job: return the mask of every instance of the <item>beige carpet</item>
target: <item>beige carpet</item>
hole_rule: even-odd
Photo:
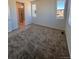
[[[32,24],[30,28],[24,31],[20,32],[15,35],[9,36],[8,41],[8,52],[9,54],[8,55],[9,59],[70,59],[68,49],[66,40],[65,33],[64,34],[62,30],[59,30],[53,29],[46,27]]]

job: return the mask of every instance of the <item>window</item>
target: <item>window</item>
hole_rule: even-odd
[[[57,0],[57,10],[56,17],[62,19],[64,18],[64,10],[65,4],[65,0]]]
[[[36,17],[36,4],[32,4],[32,17]]]

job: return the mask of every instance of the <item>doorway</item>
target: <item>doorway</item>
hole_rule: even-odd
[[[19,30],[23,30],[25,26],[25,20],[24,7],[24,3],[16,2],[17,14],[18,22]]]

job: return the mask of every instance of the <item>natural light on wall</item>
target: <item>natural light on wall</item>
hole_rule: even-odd
[[[32,4],[32,17],[36,17],[36,4]]]
[[[59,19],[64,19],[64,10],[65,4],[65,0],[57,0],[57,9],[56,18]]]

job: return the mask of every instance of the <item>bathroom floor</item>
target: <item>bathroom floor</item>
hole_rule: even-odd
[[[69,53],[67,45],[66,36],[65,38],[65,33],[61,30],[53,29],[46,27],[38,25],[32,24],[31,27],[26,30],[22,31],[23,32],[16,33],[16,35],[9,36],[8,41],[8,59],[70,59]]]

